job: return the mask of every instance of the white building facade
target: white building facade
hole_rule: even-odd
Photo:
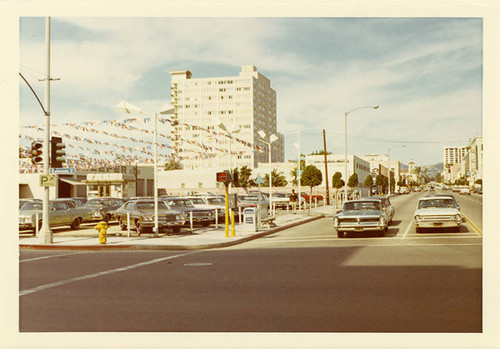
[[[326,188],[326,181],[327,179],[330,187],[331,185],[333,176],[336,172],[340,172],[342,175],[342,179],[347,183],[350,176],[355,172],[358,176],[359,186],[362,186],[364,181],[369,174],[370,176],[370,163],[363,159],[354,155],[347,155],[347,176],[345,172],[345,154],[329,154],[327,157],[328,180],[325,175],[325,159],[324,155],[308,155],[305,157],[306,165],[315,165],[322,173],[323,180],[321,186]]]
[[[279,138],[271,144],[271,162],[284,162],[284,136],[277,132],[276,94],[268,78],[258,72],[254,65],[244,65],[239,76],[193,79],[190,71],[171,71],[171,86],[172,104],[175,108],[172,133],[173,143],[173,153],[181,158],[181,162],[185,170],[204,169],[212,173],[220,170],[245,166],[256,168],[259,162],[269,162],[268,146],[260,140],[259,131],[265,131],[267,142],[272,134]],[[228,132],[219,127],[217,119],[230,131],[233,138],[228,137]]]

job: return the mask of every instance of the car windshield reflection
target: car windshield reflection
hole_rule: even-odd
[[[423,200],[419,202],[419,208],[454,208],[455,206],[452,200],[450,199],[434,199],[430,200]]]
[[[348,202],[344,204],[344,210],[347,211],[368,210],[380,210],[380,203],[376,201],[362,201],[360,202]]]

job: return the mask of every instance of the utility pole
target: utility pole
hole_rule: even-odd
[[[50,134],[50,57],[50,17],[46,17],[46,48],[47,70],[47,75],[45,81],[46,88],[45,91],[45,135],[43,149],[43,161],[44,175],[49,175],[49,158],[50,150],[49,152]],[[39,235],[40,244],[49,244],[53,243],[53,237],[51,229],[50,231],[49,210],[49,193],[50,187],[46,186],[44,189],[42,221],[42,226]]]
[[[326,138],[325,133],[325,129],[323,129],[323,133],[324,151],[324,156],[325,168],[325,172],[326,192],[326,204],[330,206],[329,188],[328,167],[327,157]]]

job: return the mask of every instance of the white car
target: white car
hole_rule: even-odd
[[[425,197],[420,199],[414,214],[414,222],[416,226],[416,233],[420,232],[422,228],[431,228],[435,229],[446,228],[454,228],[458,231],[463,220],[463,218],[458,207],[452,198],[444,196],[432,196],[430,197]]]
[[[460,195],[464,194],[466,195],[470,195],[471,193],[471,191],[469,187],[461,187],[460,191]]]

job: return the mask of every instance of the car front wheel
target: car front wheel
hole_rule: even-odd
[[[119,225],[121,230],[123,231],[127,230],[127,225],[123,222],[123,218],[120,218],[119,221]]]
[[[75,218],[71,225],[71,227],[74,231],[75,230],[79,229],[81,221],[80,218]]]
[[[172,227],[172,231],[174,234],[178,234],[180,232],[181,228],[182,227],[176,226],[174,227]]]

